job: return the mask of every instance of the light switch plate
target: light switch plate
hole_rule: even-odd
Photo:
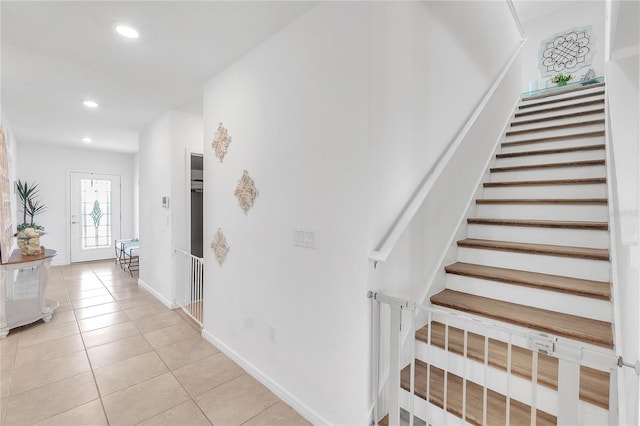
[[[313,229],[306,229],[296,228],[294,231],[294,246],[308,248],[317,249],[318,247],[317,230]]]

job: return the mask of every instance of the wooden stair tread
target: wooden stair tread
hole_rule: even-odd
[[[458,247],[474,248],[501,251],[508,251],[521,253],[545,255],[587,259],[609,261],[609,249],[602,249],[579,247],[563,246],[544,244],[537,244],[505,241],[478,239],[468,238],[457,242]]]
[[[605,165],[605,159],[599,159],[597,160],[592,160],[570,161],[558,163],[548,163],[528,165],[494,167],[490,168],[490,172],[493,173],[530,170],[556,168],[579,167],[584,167]]]
[[[596,144],[594,145],[590,145],[582,146],[551,149],[528,151],[519,152],[503,153],[496,154],[496,158],[509,158],[526,156],[558,154],[583,151],[604,150],[606,145],[602,144]]]
[[[552,228],[573,229],[596,230],[608,230],[608,222],[584,221],[569,221],[547,220],[517,219],[482,218],[468,218],[467,221],[470,224],[491,225],[514,226],[533,227]]]
[[[447,273],[476,278],[523,286],[530,287],[605,300],[610,300],[611,294],[610,284],[606,282],[590,280],[524,271],[458,262],[444,267]]]
[[[535,118],[513,122],[509,125],[512,127],[523,125],[539,123],[563,119],[574,118],[590,115],[600,114],[604,113],[604,108],[600,108],[596,109],[576,112],[572,113],[568,113],[560,114],[548,117]]]
[[[580,377],[580,399],[605,409],[609,409],[609,373],[593,369],[585,366],[581,366]],[[511,364],[511,373],[526,380],[532,381],[532,356],[533,352],[529,349],[512,345]],[[558,359],[539,352],[537,382],[542,385],[557,391]],[[507,371],[508,349],[508,343],[489,338],[488,347],[488,365],[506,372]],[[485,345],[484,337],[475,333],[467,332],[467,358],[484,364]],[[448,351],[464,357],[464,330],[449,326],[448,335]],[[445,350],[445,325],[438,322],[432,322],[430,344]],[[427,343],[429,326],[427,325],[416,331],[416,340]]]
[[[523,109],[536,107],[553,104],[557,103],[588,98],[605,95],[604,89],[598,91],[585,94],[578,94],[570,96],[559,98],[553,99],[549,99],[544,101],[527,103],[523,103],[518,106],[519,109]]]
[[[588,100],[569,105],[565,105],[550,107],[540,110],[535,110],[531,111],[523,110],[515,113],[514,117],[518,118],[518,117],[537,114],[544,113],[559,111],[567,109],[578,108],[600,104],[604,104],[604,99],[597,99],[595,100]]]
[[[536,186],[559,185],[571,185],[594,184],[606,184],[606,180],[605,176],[600,178],[588,178],[566,179],[542,180],[518,181],[489,182],[482,183],[484,187],[501,187],[524,186]]]
[[[575,134],[564,135],[558,136],[552,136],[540,138],[528,139],[516,141],[503,142],[500,146],[505,147],[516,146],[530,144],[568,140],[604,136],[605,132],[604,131],[594,131]]]
[[[510,198],[508,199],[477,199],[475,204],[482,205],[511,204],[545,204],[568,205],[607,205],[607,198],[587,199],[574,199],[570,198],[560,199],[518,199]]]
[[[544,93],[542,94],[525,97],[522,98],[522,101],[525,102],[549,97],[563,95],[567,93],[576,92],[604,86],[605,85],[604,81],[599,83],[594,83],[581,86],[576,86],[564,89],[565,90],[559,89],[556,91]]]
[[[473,295],[448,289],[445,289],[431,297],[431,302],[435,305],[441,306],[497,320],[540,331],[581,341],[608,348],[613,348],[613,338],[611,324],[607,322],[521,305]]]
[[[604,124],[604,119],[598,119],[596,120],[590,120],[577,122],[573,123],[569,123],[557,125],[547,125],[549,126],[520,130],[512,130],[506,132],[506,136],[510,136],[522,134],[533,133],[545,131],[551,131],[579,127],[593,125]]]
[[[429,402],[444,409],[444,393],[445,371],[434,366],[430,366],[420,360],[416,360],[414,376],[414,394],[427,401],[427,378],[429,378]],[[470,423],[479,426],[483,424],[483,387],[473,382],[466,380],[466,395],[465,420]],[[451,373],[446,373],[447,389],[447,404],[446,411],[462,419],[463,379]],[[506,424],[506,397],[492,390],[487,389],[487,424],[491,425]],[[531,407],[516,400],[510,399],[510,424],[531,424]],[[537,425],[557,425],[556,417],[538,409],[536,415]],[[410,379],[411,373],[410,364],[401,371],[401,386],[405,391],[410,391]]]

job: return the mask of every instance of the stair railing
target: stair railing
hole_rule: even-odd
[[[196,257],[185,251],[178,249],[174,249],[176,261],[176,304],[183,309],[183,311],[201,326],[203,322],[204,271],[204,263],[203,258]]]
[[[440,155],[434,164],[417,187],[410,198],[391,225],[382,240],[374,250],[370,252],[368,258],[374,262],[374,267],[380,262],[385,262],[398,241],[417,213],[440,176],[447,166],[482,112],[505,78],[521,52],[527,40],[523,39],[517,47],[502,71],[488,90],[466,122]]]
[[[497,392],[505,397],[505,423],[509,425],[513,400],[530,406],[531,425],[536,425],[538,416],[555,416],[558,424],[579,424],[586,421],[612,425],[617,424],[617,369],[625,365],[608,350],[543,333],[529,332],[522,328],[508,327],[477,318],[458,314],[379,293],[369,292],[372,318],[372,389],[373,405],[371,424],[375,425],[387,415],[389,425],[408,424],[412,426],[417,419],[433,424],[460,423],[460,419],[468,419],[475,415],[475,421],[490,424],[488,396]],[[601,411],[599,420],[581,418],[580,376],[583,365],[609,373],[609,413]],[[538,384],[539,354],[543,354],[558,359],[557,391]],[[522,372],[513,375],[513,353],[524,349],[531,351],[530,378],[522,378]],[[482,388],[482,416],[467,412],[468,387],[477,389]],[[490,344],[506,346],[506,365],[498,367],[494,360],[490,361]],[[476,342],[480,335],[484,343],[482,358],[478,358],[477,350],[470,356],[470,343],[472,335]],[[444,325],[444,338],[435,343],[432,339],[433,321]],[[431,325],[426,334],[426,342],[416,344],[416,331],[426,325]],[[463,333],[462,347],[450,343],[450,335],[454,332],[458,334]],[[424,372],[419,383],[415,383],[416,358]],[[458,387],[449,390],[449,381]],[[455,394],[459,387],[461,381],[461,395]],[[454,402],[449,401],[449,395],[456,398]]]

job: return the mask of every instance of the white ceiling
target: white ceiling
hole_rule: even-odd
[[[63,145],[133,153],[138,151],[138,132],[169,108],[201,114],[202,84],[313,6],[315,2],[177,1],[50,1],[35,2],[2,0],[0,4],[1,18],[1,64],[2,112],[7,118],[12,132],[19,142]],[[114,22],[125,22],[139,29],[140,39],[132,40],[120,37],[113,30]],[[89,97],[101,105],[95,110],[88,109],[80,103]],[[87,135],[94,141],[87,145],[80,140]]]
[[[555,13],[560,9],[586,1],[594,1],[592,0],[513,0],[513,3],[519,18],[523,24],[532,20]]]

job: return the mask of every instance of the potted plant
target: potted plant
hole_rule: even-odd
[[[46,207],[39,198],[39,191],[37,183],[30,184],[25,181],[18,180],[16,186],[18,199],[20,210],[23,215],[23,223],[17,226],[17,230],[16,237],[18,237],[18,245],[24,255],[34,255],[43,253],[43,249],[40,245],[39,237],[44,233],[44,227],[38,225],[34,222],[35,216],[45,211]]]
[[[563,86],[567,85],[568,81],[570,81],[573,77],[569,74],[567,74],[559,73],[555,75],[551,81],[559,86]]]

